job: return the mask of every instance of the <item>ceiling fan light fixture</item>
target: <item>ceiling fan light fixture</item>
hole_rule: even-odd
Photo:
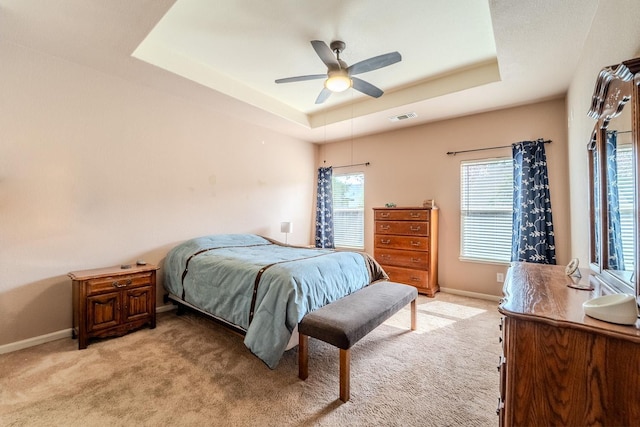
[[[342,92],[348,89],[352,86],[352,81],[344,69],[331,72],[329,72],[329,76],[323,85],[332,92]]]

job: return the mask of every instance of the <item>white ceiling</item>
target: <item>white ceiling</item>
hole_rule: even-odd
[[[337,140],[562,96],[568,88],[599,0],[402,0],[325,0],[319,3],[290,0],[46,0],[0,0],[0,42],[9,42],[201,102],[224,114],[231,114],[304,140],[318,142]],[[349,65],[380,54],[397,51],[402,55],[402,62],[358,76],[386,91],[380,99],[366,96],[352,89],[333,95],[321,106],[313,104],[322,87],[322,79],[277,85],[274,79],[327,72],[309,42],[315,39],[326,41],[343,40],[348,44],[341,57]],[[393,123],[388,117],[415,111],[417,118]]]

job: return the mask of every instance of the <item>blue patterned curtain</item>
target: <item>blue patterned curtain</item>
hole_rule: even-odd
[[[513,145],[514,177],[512,257],[511,261],[521,261],[548,264],[556,264],[555,243],[549,189],[546,157],[543,140],[525,141]]]
[[[315,246],[319,248],[334,248],[333,212],[332,176],[332,167],[322,168],[318,168],[317,191],[316,222],[316,227]]]
[[[606,145],[607,180],[608,226],[609,253],[608,268],[615,270],[624,270],[624,262],[622,240],[620,218],[620,207],[618,185],[617,150],[617,131],[607,132]]]

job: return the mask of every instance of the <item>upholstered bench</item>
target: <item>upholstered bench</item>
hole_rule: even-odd
[[[299,378],[305,380],[308,376],[308,337],[316,338],[339,348],[340,360],[340,400],[347,402],[350,397],[350,348],[361,339],[378,326],[408,304],[411,303],[411,330],[416,330],[416,299],[418,294],[415,287],[393,282],[379,282],[361,289],[349,295],[309,313],[302,319],[298,326],[299,338]]]

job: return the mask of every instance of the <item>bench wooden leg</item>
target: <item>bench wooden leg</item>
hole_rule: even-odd
[[[417,329],[417,298],[411,301],[411,330],[414,331]]]
[[[350,398],[350,350],[340,349],[340,400],[343,402],[347,402]]]
[[[308,376],[308,344],[309,336],[299,333],[298,355],[299,357],[299,378],[305,381]]]

